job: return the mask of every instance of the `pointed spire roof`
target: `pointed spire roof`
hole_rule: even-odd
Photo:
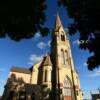
[[[54,30],[58,30],[61,26],[62,28],[62,24],[58,13],[57,12],[56,19],[54,29]]]
[[[50,56],[48,53],[43,59],[42,64],[43,66],[50,65],[51,66],[52,65],[51,61]]]

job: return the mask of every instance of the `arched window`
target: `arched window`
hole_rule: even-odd
[[[66,49],[65,52],[65,64],[68,65],[68,53]]]
[[[64,80],[63,95],[66,96],[67,96],[71,98],[72,95],[71,84],[70,80],[69,80],[67,76]],[[71,99],[70,98],[70,100],[71,100]]]
[[[64,41],[65,41],[65,36],[63,35],[61,35],[61,40]]]
[[[64,51],[65,50],[61,49],[61,54],[62,64],[65,64],[65,60]]]
[[[49,83],[51,80],[51,72],[52,71],[48,70],[47,76]]]
[[[45,82],[47,82],[47,70],[45,70]]]
[[[63,31],[61,31],[61,41],[65,41],[65,35]]]
[[[12,81],[16,81],[16,75],[12,73],[10,77],[10,78]]]

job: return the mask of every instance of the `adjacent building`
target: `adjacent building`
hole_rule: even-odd
[[[98,89],[98,93],[91,93],[92,100],[100,100],[100,89]]]

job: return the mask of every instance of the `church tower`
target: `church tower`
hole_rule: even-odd
[[[69,40],[67,36],[65,31],[64,30],[63,26],[60,20],[59,15],[58,16],[57,14],[56,19],[54,27],[52,34],[51,49],[51,56],[53,65],[52,72],[52,84],[53,94],[57,94],[56,95],[54,99],[55,100],[82,100],[82,92],[80,88],[80,83],[79,81],[77,72],[76,72],[74,67],[73,60],[72,56],[71,51]]]

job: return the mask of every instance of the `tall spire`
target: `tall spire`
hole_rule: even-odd
[[[56,19],[54,29],[54,30],[58,30],[62,25],[60,18],[58,13],[57,12]]]

